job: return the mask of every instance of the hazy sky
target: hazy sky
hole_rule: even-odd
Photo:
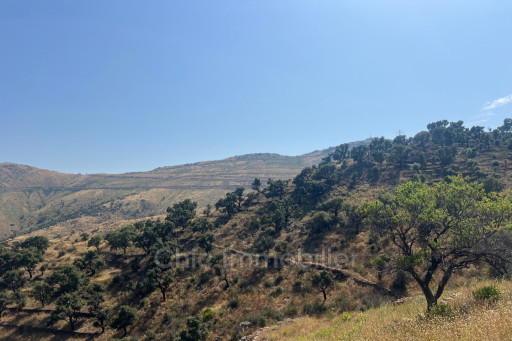
[[[512,2],[497,0],[474,1],[262,0],[153,1],[105,0],[72,1],[68,0],[1,0],[0,10],[0,162],[14,162],[67,172],[122,172],[152,169],[161,166],[216,159],[253,152],[272,152],[295,155],[373,136],[394,137],[400,130],[410,136],[426,127],[427,123],[440,119],[463,120],[468,124],[495,127],[512,114]]]

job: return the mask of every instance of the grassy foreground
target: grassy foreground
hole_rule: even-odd
[[[453,307],[454,317],[448,317],[425,318],[423,314],[425,307],[425,303],[421,296],[413,297],[401,305],[389,304],[359,313],[346,313],[330,318],[325,317],[321,318],[306,317],[278,327],[268,329],[261,333],[258,340],[427,340],[510,340],[512,336],[512,282],[508,281],[493,282],[488,280],[476,282],[458,290],[447,293],[445,298],[456,292],[461,292],[449,304]],[[472,291],[485,285],[495,285],[501,290],[502,298],[497,303],[479,302],[473,298]]]

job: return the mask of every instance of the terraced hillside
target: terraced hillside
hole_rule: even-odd
[[[185,198],[190,198],[198,202],[200,207],[213,203],[226,192],[240,186],[249,187],[254,178],[290,179],[296,175],[305,167],[316,164],[333,149],[330,148],[298,156],[285,156],[267,153],[242,155],[221,160],[158,168],[152,171],[121,174],[65,174],[18,164],[6,163],[0,164],[0,239],[13,235],[31,231],[79,218],[88,217],[96,217],[103,222],[115,219],[129,219],[146,217],[163,213],[169,205]],[[351,144],[360,145],[364,141]]]

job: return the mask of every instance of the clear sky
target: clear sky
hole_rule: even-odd
[[[463,120],[469,125],[496,127],[512,113],[512,2],[499,0],[472,1],[314,0],[195,0],[86,0],[1,0],[0,8],[0,162],[13,162],[66,172],[122,172],[148,170],[161,166],[216,159],[253,152],[272,152],[295,155],[373,136],[395,137],[399,130],[410,136],[426,127],[427,123],[440,119]]]

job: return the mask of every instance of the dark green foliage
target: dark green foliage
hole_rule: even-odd
[[[33,272],[36,268],[38,263],[40,263],[43,259],[42,253],[34,247],[31,247],[26,249],[22,249],[18,255],[18,265],[24,268],[28,272],[30,280],[32,278]]]
[[[47,283],[53,286],[57,285],[58,287],[57,291],[60,293],[70,293],[75,292],[85,287],[89,283],[89,279],[75,266],[71,265],[61,265],[46,279]]]
[[[325,301],[321,302],[320,300],[316,300],[315,302],[311,304],[307,304],[307,303],[303,305],[302,313],[305,315],[314,316],[319,316],[325,313],[328,309],[327,305],[324,305]]]
[[[233,309],[235,309],[239,307],[240,301],[238,296],[233,296],[228,303],[228,308]]]
[[[78,314],[83,306],[84,304],[80,297],[74,294],[70,293],[66,293],[57,300],[56,306],[55,310],[52,311],[49,322],[50,325],[55,324],[58,320],[63,320],[69,323],[71,330],[75,330],[75,324],[78,318]]]
[[[238,206],[238,210],[242,209],[241,208],[241,204],[243,200],[244,187],[239,187],[233,192],[236,196]]]
[[[213,229],[213,224],[205,218],[201,217],[202,218],[195,218],[191,225],[193,231],[195,232],[204,233]]]
[[[320,205],[320,208],[324,211],[331,213],[333,217],[337,219],[343,207],[343,199],[339,198],[335,198],[325,202]]]
[[[175,204],[168,208],[167,207],[167,212],[166,221],[173,223],[177,227],[187,227],[190,221],[195,217],[196,213],[195,211],[197,207],[197,202],[194,202],[189,199],[185,200]]]
[[[48,248],[49,246],[49,241],[47,237],[41,236],[32,236],[34,237],[29,237],[23,241],[20,245],[21,247],[26,249],[31,248],[36,248],[40,253],[44,254]]]
[[[309,225],[312,233],[322,233],[326,231],[330,228],[331,223],[331,219],[329,215],[327,213],[323,212],[316,212],[312,217]]]
[[[113,329],[123,330],[123,338],[127,333],[127,328],[132,325],[135,324],[138,319],[137,310],[129,306],[123,305],[116,312],[110,324]]]
[[[280,286],[276,287],[270,294],[271,297],[276,297],[280,295],[284,292],[284,289]]]
[[[238,203],[238,196],[234,193],[227,193],[225,197],[218,200],[215,206],[217,210],[225,212],[229,218],[233,217],[233,215],[237,212],[238,208],[237,201]]]
[[[27,280],[22,270],[11,270],[3,274],[3,281],[6,287],[13,291],[13,293],[15,293],[19,291],[26,284]]]
[[[324,303],[327,299],[327,291],[334,283],[334,278],[331,272],[326,270],[322,270],[322,271],[315,273],[312,278],[312,285],[313,287],[318,289],[323,295],[323,301]]]
[[[199,236],[197,240],[198,246],[205,250],[206,253],[209,254],[213,248],[213,243],[215,239],[213,233],[209,232]]]
[[[0,291],[0,320],[2,313],[8,308],[6,307],[12,303],[12,297],[8,292],[4,291]]]
[[[495,302],[499,300],[501,298],[501,294],[498,288],[494,286],[489,286],[481,287],[473,292],[473,295],[476,300],[483,301]]]
[[[39,281],[34,286],[31,291],[31,293],[34,298],[35,299],[41,303],[42,307],[45,307],[45,304],[49,302],[51,298],[53,293],[53,289],[50,285],[45,282]]]
[[[102,236],[97,234],[91,237],[88,242],[88,247],[92,247],[94,246],[98,251],[103,239],[103,237]]]
[[[285,180],[276,180],[268,179],[267,186],[268,184],[267,192],[266,196],[270,198],[277,197],[280,199],[282,199],[289,181]]]
[[[255,178],[251,185],[251,188],[257,192],[258,193],[260,192],[261,188],[261,180],[257,178]]]
[[[186,323],[186,329],[182,330],[175,336],[174,341],[205,341],[208,336],[210,331],[210,327],[208,321],[203,320],[202,316],[195,316],[191,317],[188,317]]]
[[[446,304],[438,304],[433,307],[427,312],[427,316],[431,318],[449,318],[454,316],[455,315],[453,310],[451,306]]]
[[[260,237],[254,242],[253,247],[256,252],[261,253],[268,252],[275,244],[275,240],[271,236],[265,235],[260,235]]]
[[[112,231],[107,234],[105,238],[109,245],[111,250],[114,251],[118,249],[123,249],[123,253],[126,254],[127,247],[131,246],[136,236],[136,232],[134,226],[127,226],[118,230]]]
[[[155,287],[159,289],[162,295],[162,301],[166,302],[166,293],[174,279],[172,271],[170,270],[165,271],[157,267],[149,270],[147,274],[148,279]]]
[[[98,255],[96,251],[88,251],[84,256],[80,258],[76,258],[73,263],[75,266],[81,270],[88,270],[91,276],[95,275],[97,270],[104,266],[105,266],[105,261]]]
[[[400,270],[395,273],[391,286],[391,290],[392,290],[400,295],[405,295],[407,291],[407,286],[410,281],[410,276],[404,271]]]

